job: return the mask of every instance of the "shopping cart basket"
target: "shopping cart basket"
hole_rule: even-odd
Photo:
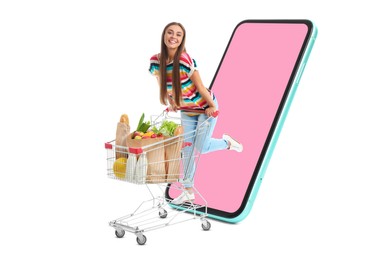
[[[109,222],[109,225],[115,229],[115,235],[121,239],[127,231],[135,234],[137,243],[141,245],[146,243],[145,232],[179,223],[193,219],[200,219],[203,230],[209,230],[211,225],[207,218],[207,203],[197,189],[193,187],[195,194],[202,203],[190,201],[185,202],[181,205],[173,205],[171,200],[164,195],[168,184],[172,188],[184,191],[183,184],[192,180],[194,175],[189,172],[194,172],[199,161],[203,145],[210,128],[209,119],[200,124],[192,131],[171,137],[149,138],[144,141],[134,142],[128,142],[128,147],[116,145],[115,140],[105,143],[105,148],[107,152],[107,173],[109,178],[140,185],[145,185],[151,195],[150,199],[141,202],[137,208],[131,213]],[[151,118],[151,124],[157,128],[166,120],[174,121],[183,126],[190,123],[173,116],[166,110],[161,114]]]

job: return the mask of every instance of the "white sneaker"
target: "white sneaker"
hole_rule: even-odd
[[[224,133],[222,138],[230,144],[229,150],[234,150],[238,152],[242,152],[243,150],[243,145],[228,135]]]
[[[171,203],[176,205],[183,204],[183,203],[193,201],[195,199],[195,195],[194,193],[190,193],[187,191],[183,191],[179,196],[171,201]]]

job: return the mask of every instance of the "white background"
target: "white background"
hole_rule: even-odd
[[[0,139],[2,153],[0,158],[0,223],[1,259],[129,259],[133,257],[168,257],[192,259],[205,257],[205,252],[214,252],[223,257],[241,257],[244,251],[252,253],[259,259],[390,259],[389,123],[388,68],[390,42],[386,8],[377,1],[357,1],[346,4],[341,1],[237,1],[231,2],[203,1],[69,1],[2,1],[0,5],[0,112],[1,116]],[[210,232],[203,232],[196,220],[146,233],[148,240],[145,246],[138,246],[132,233],[118,240],[108,222],[131,211],[143,197],[144,188],[106,178],[104,142],[114,139],[116,124],[122,113],[128,113],[133,127],[143,111],[147,114],[159,111],[157,82],[147,72],[150,56],[159,51],[161,30],[170,21],[182,22],[188,31],[187,49],[197,60],[204,83],[209,85],[235,25],[243,19],[256,19],[299,18],[310,19],[316,23],[319,34],[256,201],[250,215],[241,223],[234,225],[213,221]],[[242,130],[255,135],[249,124]]]

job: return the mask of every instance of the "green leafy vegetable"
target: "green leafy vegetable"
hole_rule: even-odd
[[[154,125],[151,129],[154,133],[158,134],[160,133],[164,135],[165,136],[174,136],[174,133],[176,129],[179,125],[176,123],[172,121],[166,120],[164,120],[159,128],[158,127]],[[144,113],[143,113],[139,121],[136,131],[145,133],[150,129],[151,125],[150,121],[146,122],[144,121],[145,117]]]
[[[145,115],[143,114],[145,113],[143,113],[140,119],[137,127],[137,131],[138,131],[142,124],[144,120]]]
[[[145,115],[143,114],[145,113],[143,113],[139,121],[136,131],[143,132],[143,133],[147,132],[150,126],[151,126],[150,121],[146,122],[144,122]]]
[[[153,126],[151,130],[155,133],[157,134],[161,132],[160,131],[156,126]]]
[[[163,121],[159,130],[163,135],[168,136],[173,136],[174,134],[175,129],[178,127],[178,124],[172,121],[164,120],[166,121]]]

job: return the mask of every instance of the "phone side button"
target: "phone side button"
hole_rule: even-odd
[[[297,74],[296,79],[296,84],[298,85],[299,83],[303,72],[306,64],[306,62],[304,63],[302,63]]]

